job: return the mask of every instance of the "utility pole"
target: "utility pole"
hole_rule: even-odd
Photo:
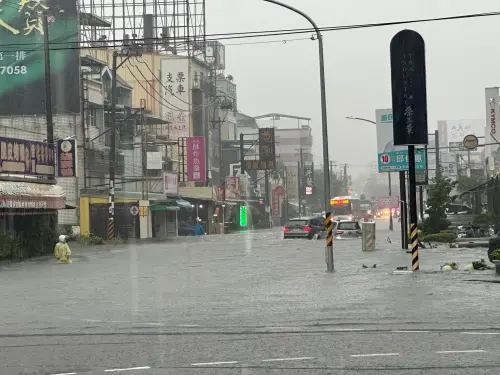
[[[401,231],[402,249],[408,250],[408,236],[407,219],[407,215],[406,182],[406,175],[405,171],[399,171],[400,187],[400,205],[401,203],[400,213]]]
[[[131,56],[141,56],[140,52],[136,52],[132,53],[128,52],[125,58],[118,65],[117,60],[119,55],[118,51],[114,51],[112,58],[112,74],[111,97],[110,135],[109,167],[109,187],[108,204],[109,202],[108,213],[107,240],[112,240],[115,235],[115,197],[116,163],[116,132],[117,128],[116,119],[116,97],[117,75],[117,69],[121,67]]]
[[[49,39],[48,20],[48,16],[47,11],[44,11],[42,15],[43,28],[44,38],[44,49],[45,71],[45,97],[46,119],[47,143],[52,147],[54,147],[54,131],[53,120],[52,101],[51,78],[50,53]],[[55,179],[55,176],[52,176],[48,179]]]
[[[148,186],[147,157],[147,145],[145,127],[145,116],[144,112],[145,108],[145,99],[140,99],[140,123],[141,145],[141,151],[142,177],[141,186],[142,196],[142,200],[146,200],[148,196]]]
[[[240,172],[242,175],[245,171],[244,166],[244,158],[245,154],[244,147],[244,134],[242,133],[240,133]]]
[[[343,175],[344,181],[344,187],[345,193],[347,196],[348,192],[348,184],[347,167],[347,163],[345,163],[344,166],[344,173],[343,171],[344,177]]]
[[[299,154],[300,160],[298,166],[298,175],[299,185],[298,189],[299,211],[299,218],[305,210],[304,211],[302,205],[303,189],[305,182],[303,179],[304,166],[303,157],[303,150],[301,146],[299,150]]]
[[[436,170],[436,178],[440,179],[441,175],[440,157],[439,140],[439,134],[438,130],[436,130],[434,135],[435,137],[435,150]]]
[[[301,179],[302,181],[301,174],[301,163],[299,160],[297,163],[297,180],[298,186],[297,190],[298,202],[299,219],[301,216],[301,184],[302,186]]]
[[[388,172],[388,194],[390,198],[392,195],[392,185],[391,176],[391,172]],[[393,219],[392,208],[390,212],[389,226],[389,230],[392,231],[393,231]]]

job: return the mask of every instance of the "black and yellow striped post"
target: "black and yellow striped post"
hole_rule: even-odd
[[[418,233],[417,224],[412,223],[410,226],[411,249],[412,259],[412,270],[414,271],[418,271],[419,269],[419,260]]]
[[[107,235],[107,240],[112,240],[115,236],[115,231],[114,218],[108,218]]]
[[[333,228],[334,226],[333,217],[329,211],[328,213],[326,213],[325,225],[327,233],[326,243],[326,247],[325,251],[326,253],[327,271],[329,272],[333,272],[334,270],[333,246]]]

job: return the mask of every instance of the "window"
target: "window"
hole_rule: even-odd
[[[297,219],[295,220],[289,220],[286,225],[287,227],[290,226],[307,226],[309,221],[307,220],[301,219]]]
[[[341,223],[338,223],[338,229],[341,230],[360,230],[360,227],[358,223],[356,222],[345,222]]]

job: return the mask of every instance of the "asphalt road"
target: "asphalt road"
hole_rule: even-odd
[[[132,374],[418,374],[498,374],[500,369],[499,291],[494,271],[441,273],[438,266],[455,260],[461,267],[484,256],[484,249],[440,249],[422,250],[421,271],[418,275],[392,273],[397,266],[410,266],[410,255],[400,249],[399,233],[385,230],[387,222],[378,222],[377,252],[362,252],[360,241],[335,241],[336,273],[325,273],[324,241],[283,240],[280,230],[188,239],[184,242],[160,243],[109,248],[75,249],[72,265],[58,265],[50,257],[0,267],[0,374]]]

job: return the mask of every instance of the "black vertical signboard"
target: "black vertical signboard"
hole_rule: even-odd
[[[259,156],[261,167],[260,169],[267,170],[275,170],[275,132],[274,128],[259,128]]]
[[[425,50],[425,43],[420,34],[411,30],[402,30],[391,39],[390,50],[392,94],[394,145],[428,145],[427,114],[426,85]]]
[[[404,30],[397,33],[392,39],[390,45],[393,123],[394,146],[408,146],[409,173],[409,206],[410,212],[409,229],[413,271],[419,271],[418,231],[417,227],[418,221],[416,196],[415,145],[428,145],[426,82],[425,51],[425,43],[420,34],[411,30]],[[402,232],[406,232],[409,227],[402,227]],[[404,182],[400,178],[400,185]]]

